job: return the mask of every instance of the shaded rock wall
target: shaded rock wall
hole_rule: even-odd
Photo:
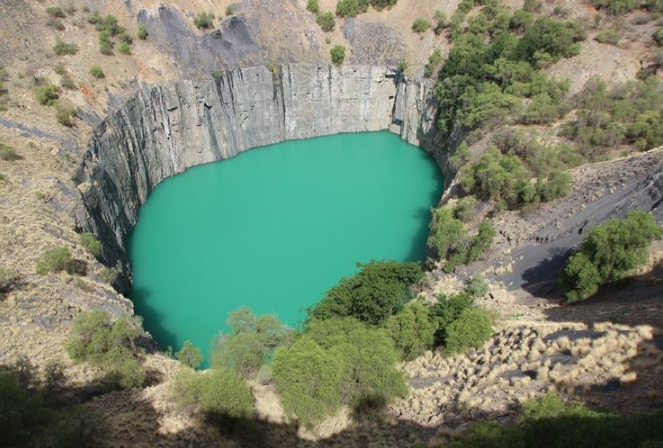
[[[125,249],[127,239],[136,222],[140,206],[145,203],[150,192],[163,180],[193,166],[229,158],[245,150],[284,141],[347,132],[390,130],[414,145],[420,145],[433,155],[448,179],[446,159],[435,128],[437,107],[427,86],[417,81],[408,82],[389,69],[371,66],[282,65],[284,66],[242,68],[218,73],[213,77],[192,81],[182,81],[172,85],[143,87],[122,107],[112,113],[99,125],[90,141],[88,150],[76,176],[82,199],[75,216],[80,228],[94,232],[104,244],[104,261],[119,268],[123,272],[121,290],[126,291],[130,284],[130,265]]]

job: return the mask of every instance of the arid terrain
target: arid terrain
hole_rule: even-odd
[[[167,5],[153,0],[88,0],[75,2],[76,11],[59,20],[64,29],[53,28],[45,8],[60,4],[53,0],[1,0],[0,5],[0,65],[5,93],[0,94],[0,143],[15,149],[17,160],[0,160],[0,268],[16,274],[0,302],[0,365],[11,366],[24,355],[42,372],[47,363],[57,360],[66,366],[66,398],[99,412],[108,431],[103,447],[142,447],[243,446],[247,434],[223,434],[175,406],[167,391],[179,363],[155,348],[156,344],[145,334],[147,388],[109,392],[98,369],[71,361],[63,347],[76,314],[98,308],[116,317],[133,310],[132,302],[104,279],[107,266],[81,246],[76,212],[82,198],[76,176],[91,139],[107,115],[120,108],[140,87],[164,85],[238,67],[290,63],[329,64],[329,48],[340,43],[347,48],[346,63],[393,67],[406,60],[405,76],[432,86],[435,78],[423,78],[423,70],[434,47],[446,57],[451,44],[445,35],[413,33],[412,21],[421,16],[433,21],[437,9],[451,16],[459,2],[454,0],[400,0],[392,9],[368,12],[351,19],[338,18],[333,32],[323,33],[303,0],[169,0]],[[390,405],[381,415],[361,418],[346,410],[310,431],[285,416],[273,386],[252,384],[263,437],[254,446],[420,446],[444,441],[481,419],[516,422],[520,402],[553,390],[572,402],[582,401],[594,408],[629,413],[660,409],[663,405],[663,243],[653,243],[648,265],[623,284],[603,286],[591,300],[563,306],[556,278],[566,259],[591,227],[635,209],[651,211],[659,224],[663,221],[663,147],[641,152],[615,147],[607,160],[571,168],[572,186],[569,195],[527,210],[494,212],[492,205],[482,205],[471,227],[490,214],[498,231],[494,246],[486,256],[447,275],[438,264],[433,266],[420,293],[426,299],[461,290],[465,281],[479,271],[490,280],[489,292],[477,302],[496,315],[497,334],[481,349],[452,357],[436,350],[401,366],[409,377],[411,396]],[[616,19],[581,1],[545,1],[541,14],[551,14],[557,5],[567,8],[567,17],[592,24],[597,13],[604,17],[599,28],[589,27],[579,55],[552,64],[544,72],[570,82],[570,94],[579,92],[591,77],[598,76],[612,86],[635,79],[638,71],[649,63],[657,49],[650,38],[661,20],[636,21],[644,12],[635,11]],[[130,54],[103,55],[99,52],[98,33],[86,19],[93,12],[114,15],[134,36],[141,24],[149,34],[146,40],[134,39]],[[70,127],[58,123],[55,107],[39,104],[32,91],[46,82],[60,86],[65,77],[73,82],[62,90],[59,101],[77,110]],[[41,276],[34,272],[41,253],[54,246],[69,247],[76,262],[76,275],[62,272]],[[555,124],[526,126],[541,141],[554,144],[566,141]],[[620,19],[621,38],[617,44],[602,44],[592,39],[599,31],[609,28]],[[202,31],[193,26],[193,15],[212,11],[216,18],[213,29]],[[448,178],[442,203],[455,203],[458,198],[458,179]],[[472,152],[479,155],[495,135],[487,130],[470,144]],[[51,49],[58,41],[73,42],[79,48],[75,54],[58,56]],[[322,10],[333,10],[336,0],[320,0]],[[92,66],[100,66],[105,76],[99,79],[89,73]],[[505,2],[512,11],[523,6],[519,0]]]

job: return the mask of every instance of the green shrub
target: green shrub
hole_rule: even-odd
[[[77,116],[76,108],[70,106],[56,105],[56,118],[59,123],[64,126],[71,127],[73,123],[72,119]]]
[[[117,17],[113,15],[106,15],[106,16],[93,19],[97,22],[95,24],[95,28],[100,34],[106,32],[113,36],[120,34],[126,31],[123,27],[119,26]],[[87,19],[90,21],[90,18]]]
[[[64,11],[61,7],[48,7],[46,10],[47,14],[51,17],[56,18],[64,18],[67,16],[66,15]]]
[[[116,280],[119,274],[118,270],[116,268],[112,267],[104,267],[98,274],[101,279],[105,282],[109,284],[113,284]]]
[[[471,296],[471,297],[478,298],[484,297],[488,292],[489,286],[487,281],[485,277],[482,273],[477,273],[471,277],[464,288],[464,292]]]
[[[663,27],[660,27],[652,36],[653,40],[660,46],[663,46]]]
[[[141,363],[137,360],[129,349],[116,347],[108,351],[104,356],[103,363],[106,374],[106,380],[116,385],[122,389],[130,389],[142,387],[145,382],[146,375]]]
[[[200,29],[208,29],[213,27],[213,16],[205,12],[202,12],[195,16],[193,20],[196,27]]]
[[[442,56],[440,50],[436,47],[429,57],[428,63],[425,67],[424,72],[425,77],[429,77],[433,74],[434,70],[438,67],[442,60]]]
[[[307,4],[306,9],[310,12],[317,15],[320,11],[319,3],[318,0],[308,0]]]
[[[105,78],[105,75],[103,71],[100,66],[96,65],[92,65],[90,69],[90,73],[93,77],[97,79],[101,79]]]
[[[0,371],[0,403],[0,425],[3,429],[0,433],[0,446],[11,448],[17,448],[31,445],[37,441],[39,436],[43,436],[43,428],[51,422],[52,413],[44,407],[42,396],[29,394],[25,388],[21,387],[15,375],[8,372]]]
[[[181,363],[190,368],[195,369],[199,367],[203,362],[203,358],[202,351],[198,348],[194,346],[191,342],[187,340],[184,344],[181,350],[176,353],[176,357]]]
[[[212,355],[212,365],[219,366],[232,369],[245,378],[253,378],[257,373],[262,365],[268,362],[273,356],[274,351],[278,346],[289,345],[293,338],[293,331],[289,329],[274,315],[255,316],[250,309],[243,307],[229,314],[227,324],[233,329],[230,334],[221,333],[215,341],[215,345]]]
[[[232,6],[231,7],[230,5],[225,8],[225,15],[228,16],[232,16],[234,13]]]
[[[76,82],[72,79],[70,75],[65,73],[61,78],[61,79],[60,83],[62,87],[67,89],[74,90],[78,87],[77,86]]]
[[[458,201],[453,210],[454,217],[466,223],[472,220],[476,213],[476,205],[477,201],[474,197],[470,196],[461,199]]]
[[[102,23],[103,19],[98,13],[94,13],[87,17],[87,19],[86,19],[88,23],[95,25]]]
[[[430,234],[427,241],[428,250],[434,251],[439,259],[448,260],[455,258],[465,259],[467,252],[467,245],[468,235],[465,226],[461,220],[454,218],[452,209],[447,206],[443,206],[432,211],[433,216],[430,225]]]
[[[73,55],[78,52],[78,48],[75,44],[71,43],[67,43],[59,40],[57,40],[55,45],[53,46],[53,50],[55,54],[59,56],[68,55]]]
[[[57,247],[46,250],[42,253],[36,265],[36,273],[40,275],[62,271],[65,271],[71,274],[74,272],[74,264],[70,250],[65,247]]]
[[[131,49],[130,45],[126,42],[121,42],[118,49],[119,52],[126,55],[130,55],[131,53]]]
[[[556,63],[560,58],[574,56],[579,53],[579,45],[576,43],[583,40],[587,37],[581,27],[571,22],[562,22],[546,17],[538,17],[534,23],[524,34],[522,38],[519,42],[515,51],[519,58],[526,60],[536,67],[541,67],[545,65],[542,61],[549,60]]]
[[[407,395],[407,388],[403,374],[395,368],[399,358],[399,354],[388,334],[384,330],[367,326],[352,318],[335,318],[322,321],[314,320],[308,323],[306,334],[328,352],[333,353],[342,361],[345,367],[339,391],[343,403],[359,408],[369,403],[375,405],[387,404],[395,397],[403,397]]]
[[[611,29],[607,29],[600,32],[595,38],[595,40],[601,43],[604,43],[616,45],[619,42],[620,38],[619,34],[615,30]]]
[[[217,367],[203,372],[197,372],[188,368],[180,368],[173,381],[170,391],[179,407],[197,407],[209,420],[232,418],[248,418],[253,416],[254,408],[253,398],[249,389],[242,379],[230,369]]]
[[[367,11],[369,3],[367,0],[341,0],[337,3],[336,10],[336,15],[340,17],[355,17],[359,14]]]
[[[21,157],[15,150],[15,149],[7,145],[0,143],[0,159],[6,161],[15,161],[21,159]]]
[[[465,292],[457,294],[448,298],[443,295],[439,296],[437,303],[431,306],[429,310],[430,321],[433,325],[435,331],[434,336],[434,344],[437,346],[444,345],[446,337],[446,330],[448,326],[459,318],[465,309],[469,308],[473,305],[474,299],[470,294]]]
[[[437,23],[434,30],[436,35],[440,35],[443,31],[444,29],[448,28],[450,24],[448,20],[447,16],[443,11],[437,10],[435,12],[435,19]]]
[[[282,403],[286,414],[295,414],[304,425],[310,427],[323,420],[326,416],[334,414],[342,404],[342,395],[341,390],[344,386],[343,381],[347,367],[344,361],[335,353],[324,349],[308,336],[304,335],[300,338],[290,347],[281,347],[276,350],[272,366],[275,384],[281,396]]]
[[[583,405],[566,405],[556,394],[549,394],[530,400],[523,404],[523,417],[515,427],[495,422],[482,422],[472,427],[458,440],[450,445],[454,448],[500,447],[533,447],[546,448],[563,447],[619,447],[628,446],[645,448],[662,446],[663,440],[663,410],[652,413],[622,416],[609,413],[592,411]]]
[[[39,86],[34,89],[34,93],[37,100],[39,104],[44,105],[53,106],[56,102],[59,97],[61,91],[60,87],[50,84]]]
[[[317,15],[316,22],[321,28],[324,31],[328,32],[333,30],[335,26],[335,21],[334,14],[330,12],[322,12]]]
[[[635,0],[590,0],[590,4],[592,4],[595,8],[600,9],[606,9],[610,15],[622,15],[630,12],[635,9],[638,5]]]
[[[115,44],[111,41],[112,35],[110,31],[105,30],[99,32],[99,38],[100,52],[105,55],[113,55],[112,49],[113,50]]]
[[[540,12],[541,8],[542,8],[543,2],[540,0],[525,0],[523,8],[525,11],[532,12]]]
[[[138,28],[137,33],[137,37],[141,40],[146,40],[149,35],[149,34],[145,26],[143,25],[139,25]]]
[[[385,329],[400,352],[402,360],[410,361],[422,355],[427,350],[433,348],[435,328],[429,320],[429,311],[427,307],[417,302],[413,302],[404,307],[399,313],[386,320],[385,325]]]
[[[65,30],[65,25],[59,20],[52,18],[46,22],[47,26],[51,27],[57,30],[61,31]]]
[[[418,18],[413,22],[412,29],[413,31],[417,33],[423,33],[427,31],[431,28],[431,23],[427,20],[422,18]]]
[[[457,353],[465,350],[469,348],[479,348],[492,336],[494,332],[491,319],[487,312],[479,308],[466,308],[461,314],[458,319],[450,324],[446,329],[445,342],[447,350],[451,353]]]
[[[73,321],[71,331],[64,349],[74,361],[86,361],[102,369],[107,374],[107,379],[123,388],[130,388],[141,387],[145,380],[145,374],[137,357],[141,352],[137,344],[143,333],[142,326],[142,319],[137,316],[124,315],[113,321],[105,311],[90,311],[76,316]]]
[[[91,255],[97,256],[101,255],[103,247],[100,241],[97,240],[93,233],[88,232],[84,232],[79,235],[79,242]]]
[[[569,258],[560,276],[560,282],[566,293],[567,302],[573,302],[584,299],[595,293],[601,284],[613,282],[620,280],[627,276],[630,271],[646,263],[647,259],[647,249],[653,240],[663,237],[663,229],[657,225],[651,214],[639,211],[631,211],[624,220],[610,219],[606,224],[594,227],[583,243],[579,252]]]
[[[77,315],[72,324],[72,329],[65,348],[72,359],[76,361],[88,361],[96,365],[104,364],[107,356],[113,349],[126,349],[131,356],[137,355],[139,351],[137,344],[138,339],[142,336],[142,319],[137,316],[124,315],[112,322],[108,313],[101,311],[91,311]]]
[[[328,291],[320,302],[307,311],[310,319],[324,319],[336,317],[352,317],[369,324],[380,324],[390,316],[398,312],[411,298],[409,286],[417,282],[423,275],[421,268],[418,263],[401,263],[394,261],[387,260],[383,261],[372,261],[364,265],[360,265],[361,271],[353,276],[344,278],[335,286]]]
[[[479,257],[487,252],[491,247],[497,232],[490,220],[483,220],[479,225],[477,234],[471,239],[470,248],[465,263],[470,263],[476,261]]]
[[[331,60],[334,65],[340,65],[344,62],[346,51],[345,47],[341,45],[335,45],[330,51]]]
[[[132,36],[125,31],[124,32],[118,35],[118,39],[122,42],[129,44],[133,44],[133,40]]]

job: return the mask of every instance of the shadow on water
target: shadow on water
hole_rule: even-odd
[[[162,324],[163,320],[163,314],[149,304],[153,302],[151,290],[144,288],[140,288],[134,287],[131,291],[131,298],[135,307],[136,313],[144,318],[144,327],[153,337],[158,343],[161,350],[165,350],[170,346],[175,350],[179,349],[176,336]]]
[[[419,223],[417,230],[414,234],[411,239],[410,249],[405,258],[408,261],[417,261],[424,260],[426,256],[426,243],[429,233],[429,225],[431,217],[430,208],[422,207],[413,214],[413,216]]]

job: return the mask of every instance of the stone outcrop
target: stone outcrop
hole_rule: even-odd
[[[217,73],[205,79],[181,81],[172,85],[143,87],[122,107],[113,112],[99,125],[90,141],[88,150],[77,174],[77,183],[83,199],[77,211],[77,221],[80,228],[93,231],[104,244],[104,258],[107,263],[118,267],[123,274],[122,291],[130,285],[129,261],[125,249],[127,239],[136,222],[139,210],[151,191],[163,180],[194,166],[229,158],[245,150],[284,141],[347,132],[390,130],[413,144],[421,146],[432,154],[446,175],[445,157],[435,127],[437,107],[427,84],[416,81],[408,81],[390,69],[372,66],[279,65],[268,67],[241,68]]]

